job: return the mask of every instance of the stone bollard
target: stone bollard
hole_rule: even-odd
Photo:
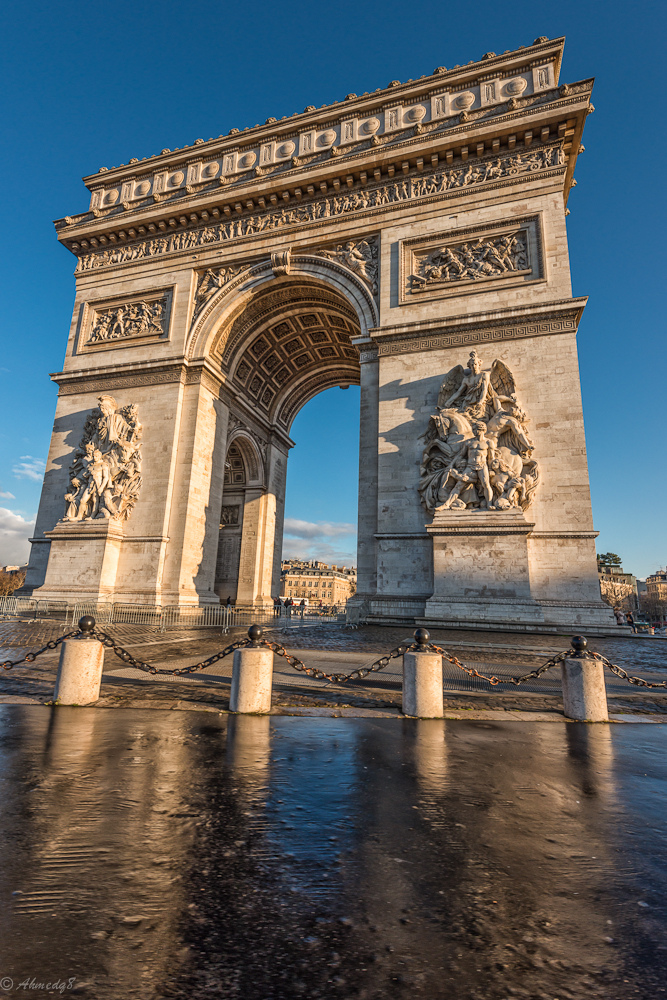
[[[587,641],[583,636],[574,636],[571,641],[573,653],[562,662],[562,686],[564,713],[565,717],[578,721],[600,722],[608,720],[608,712],[603,663],[586,653]]]
[[[440,718],[444,717],[442,654],[428,651],[429,633],[424,629],[418,629],[413,633],[420,650],[406,652],[403,657],[402,709],[404,715],[419,718]]]
[[[261,627],[254,625],[249,628],[248,633],[253,645],[235,650],[233,660],[233,670],[230,701],[230,711],[245,714],[261,714],[270,712],[271,705],[273,662],[273,650],[258,645],[258,640],[264,635]]]
[[[89,705],[99,700],[104,658],[104,648],[101,642],[91,636],[95,626],[95,619],[90,616],[83,616],[78,623],[83,635],[79,637],[65,640],[62,644],[53,700],[61,705]]]

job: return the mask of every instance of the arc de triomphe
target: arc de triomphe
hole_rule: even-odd
[[[323,388],[351,384],[361,385],[357,614],[373,621],[503,623],[513,627],[608,626],[612,617],[599,596],[575,337],[586,300],[571,295],[565,216],[593,81],[558,85],[564,39],[539,38],[533,45],[378,90],[185,147],[89,175],[90,209],[56,223],[58,238],[76,257],[76,297],[63,371],[52,376],[61,387],[26,585],[40,598],[196,605],[233,595],[239,603],[264,604],[278,589],[290,425],[301,407]]]

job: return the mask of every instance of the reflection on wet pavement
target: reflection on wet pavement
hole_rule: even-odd
[[[20,983],[72,980],[76,995],[107,1000],[222,997],[243,1000],[292,1000],[296,998],[535,998],[658,998],[667,992],[667,839],[664,820],[667,727],[484,723],[432,720],[267,718],[142,710],[132,711],[3,706],[0,710],[0,845],[3,861],[0,877],[0,978],[14,981],[6,995],[32,995]]]

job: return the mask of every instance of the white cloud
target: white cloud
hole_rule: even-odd
[[[32,456],[27,455],[20,457],[20,462],[14,466],[12,470],[16,478],[26,478],[37,482],[41,482],[44,476],[45,462]]]
[[[356,564],[356,526],[350,523],[340,522],[312,522],[286,517],[284,527],[284,538],[282,555],[284,559],[316,560],[335,565],[351,566]]]
[[[5,491],[0,491],[0,498],[5,499],[15,499],[15,497],[11,492]]]
[[[0,507],[0,565],[24,564],[28,558],[30,548],[28,540],[34,533],[35,519],[28,520],[6,508]]]
[[[311,539],[325,537],[334,537],[348,535],[356,535],[356,526],[350,523],[338,522],[310,522],[292,518],[285,518],[284,527],[284,535],[304,539]]]

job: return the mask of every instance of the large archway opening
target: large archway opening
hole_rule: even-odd
[[[298,414],[292,426],[291,435],[296,445],[290,453],[287,476],[284,529],[282,552],[283,559],[306,563],[314,561],[348,569],[356,567],[358,494],[359,490],[359,434],[360,388],[351,385],[345,392],[338,388],[327,389],[309,401]],[[326,595],[318,592],[318,574],[314,572],[312,582],[316,592],[285,595],[295,597],[322,598]]]
[[[360,385],[359,351],[352,341],[361,334],[357,312],[340,291],[315,280],[283,277],[259,286],[230,320],[221,325],[211,345],[209,356],[225,372],[229,419],[214,591],[223,603],[229,598],[240,604],[265,605],[279,592],[287,477],[287,456],[294,443],[291,430],[299,412],[324,391]],[[333,555],[337,549],[325,537],[346,531],[347,550],[340,554],[352,563],[356,514],[351,512],[350,496],[356,494],[359,419],[358,394],[350,410],[356,411],[356,426],[350,427],[350,415],[345,420],[345,431],[338,427],[335,404],[328,418],[319,405],[316,434],[310,426],[295,474],[312,498],[320,490],[335,493],[336,469],[321,462],[323,451],[333,454],[342,447],[347,453],[344,473],[347,486],[344,513],[334,516],[335,504],[310,503],[311,517],[301,516],[308,508],[298,503],[288,515],[289,542],[286,551],[298,553],[295,522],[305,522],[300,534],[313,534],[313,543],[300,546],[304,556]],[[318,475],[309,477],[301,456],[311,452]],[[356,466],[353,486],[350,482],[351,464]]]

